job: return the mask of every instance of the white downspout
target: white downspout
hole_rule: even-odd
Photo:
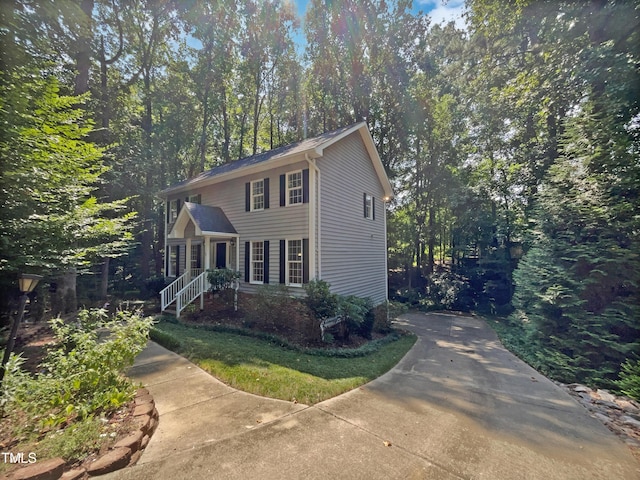
[[[320,171],[316,164],[315,159],[311,159],[307,153],[305,153],[305,158],[312,169],[314,173],[314,181],[310,183],[309,223],[310,237],[313,241],[313,245],[310,244],[310,263],[313,267],[315,271],[314,276],[310,276],[310,280],[314,278],[318,280],[322,278],[321,265],[321,225],[320,221],[321,209],[321,178]],[[317,177],[317,186],[315,180]]]
[[[383,200],[384,236],[385,252],[385,289],[386,295],[385,299],[388,304],[389,298],[389,281],[388,258],[388,249],[387,226],[387,202],[386,197]]]
[[[168,260],[167,243],[168,231],[167,231],[169,224],[167,221],[168,217],[168,213],[169,207],[168,208],[169,201],[168,203],[168,196],[164,203],[164,216],[163,221],[165,222],[164,235],[164,241],[163,264],[163,268],[165,280],[168,276],[169,272],[167,267],[169,259]]]

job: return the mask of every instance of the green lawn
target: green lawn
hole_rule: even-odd
[[[365,355],[348,358],[322,355],[316,350],[312,354],[281,346],[275,342],[236,333],[214,331],[190,327],[179,324],[161,322],[154,327],[163,334],[155,333],[152,337],[169,348],[186,357],[225,383],[235,388],[259,395],[307,404],[313,404],[346,392],[382,375],[394,366],[414,344],[416,337],[412,335],[401,335],[397,340],[381,345]]]

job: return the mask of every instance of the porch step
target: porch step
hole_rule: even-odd
[[[175,307],[173,308],[168,308],[163,311],[162,314],[170,315],[175,317],[176,315],[176,311]]]

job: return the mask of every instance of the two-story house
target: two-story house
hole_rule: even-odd
[[[163,293],[163,310],[180,296],[178,312],[207,286],[202,272],[211,268],[229,268],[242,272],[240,290],[252,293],[262,284],[279,283],[289,286],[293,294],[303,294],[303,285],[311,279],[321,279],[330,283],[333,292],[367,297],[377,304],[387,300],[386,202],[392,197],[392,189],[366,124],[362,122],[279,148],[216,167],[197,176],[167,188],[160,194],[166,204],[165,275],[175,280]]]

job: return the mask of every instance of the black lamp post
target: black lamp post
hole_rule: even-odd
[[[5,349],[0,370],[0,384],[1,386],[5,373],[5,368],[13,349],[15,343],[18,327],[22,320],[23,319],[26,302],[28,298],[28,294],[34,290],[42,276],[31,274],[21,274],[19,277],[19,288],[22,293],[19,310],[18,319],[13,322],[10,335]]]

